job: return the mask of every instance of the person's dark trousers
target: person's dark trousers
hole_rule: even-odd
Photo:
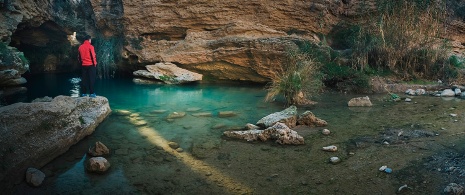
[[[94,85],[96,77],[96,67],[92,65],[90,66],[82,66],[82,87],[81,85],[82,94],[87,94],[87,92],[91,92],[89,93],[92,94],[94,93]]]

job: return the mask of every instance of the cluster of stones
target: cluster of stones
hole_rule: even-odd
[[[294,106],[290,106],[290,107],[282,111],[271,114],[262,118],[255,124],[246,124],[246,130],[234,131],[225,131],[223,134],[228,137],[242,139],[249,141],[253,141],[257,140],[266,141],[270,139],[275,139],[276,143],[283,144],[291,144],[295,145],[304,144],[304,138],[295,131],[291,129],[298,125],[317,126],[319,127],[327,125],[327,122],[323,120],[316,117],[311,111],[307,111],[297,116],[297,108]]]
[[[93,156],[87,160],[85,164],[86,171],[98,173],[103,173],[107,171],[110,167],[111,165],[109,161],[105,158],[102,156],[110,154],[110,150],[102,143],[100,142],[96,142],[95,145],[88,150],[88,155]]]
[[[422,89],[415,89],[417,90],[410,89],[406,90],[405,93],[406,94],[410,96],[430,95],[432,96],[441,97],[460,97],[461,99],[465,99],[465,93],[462,93],[462,88],[464,87],[458,86],[454,86],[451,88],[445,89],[441,91],[437,91],[427,92],[426,90]]]
[[[101,173],[103,173],[107,171],[110,167],[111,166],[109,161],[102,156],[107,155],[111,152],[110,151],[104,144],[100,142],[96,142],[94,146],[90,147],[88,151],[88,155],[92,157],[88,159],[87,159],[85,163],[85,167],[88,172]],[[31,167],[27,169],[26,174],[26,182],[32,186],[33,186],[37,187],[41,185],[46,176],[43,172],[35,168]]]

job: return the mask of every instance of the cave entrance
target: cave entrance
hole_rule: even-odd
[[[29,68],[31,70],[27,73],[33,74],[44,73],[60,73],[73,72],[79,70],[79,65],[77,61],[77,48],[79,44],[73,36],[73,32],[69,32],[52,21],[48,21],[37,27],[34,27],[25,23],[19,24],[17,29],[12,36],[10,46],[16,47],[19,50],[24,53],[24,55],[30,62]]]

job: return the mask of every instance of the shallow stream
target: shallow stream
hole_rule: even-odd
[[[406,184],[408,188],[403,189],[409,194],[440,194],[446,185],[453,182],[464,185],[465,167],[463,163],[465,144],[465,101],[455,98],[441,98],[428,96],[412,97],[412,102],[389,102],[386,94],[368,95],[374,105],[368,108],[349,108],[346,103],[353,97],[367,96],[362,94],[348,94],[327,92],[315,97],[316,105],[299,109],[299,114],[309,109],[318,117],[328,122],[328,127],[297,127],[296,131],[305,138],[306,145],[295,146],[281,145],[271,142],[250,142],[226,138],[221,134],[227,130],[243,128],[246,123],[256,123],[260,118],[287,108],[280,102],[264,102],[265,92],[262,86],[239,84],[145,85],[133,83],[131,79],[114,79],[110,80],[97,80],[95,93],[108,98],[113,113],[89,136],[74,146],[70,150],[41,169],[47,176],[42,186],[37,189],[22,183],[16,187],[16,194],[235,194],[395,194],[399,187]],[[53,75],[46,78],[36,77],[28,78],[29,98],[62,95],[77,95],[76,86],[70,80],[75,75]],[[97,141],[104,143],[112,152],[107,158],[112,167],[104,174],[87,173],[82,163],[88,158],[86,152]],[[178,152],[167,147],[167,142],[177,142],[184,151]],[[337,145],[338,152],[325,152],[320,148],[331,145]],[[170,120],[167,116],[174,112],[187,114],[183,117]],[[232,111],[238,115],[220,118],[219,112]],[[343,161],[337,164],[330,164],[329,157],[338,156]],[[385,173],[378,170],[383,164],[392,169],[393,173]],[[131,111],[131,115],[118,115],[119,110]],[[320,134],[323,128],[331,130],[331,135]],[[452,172],[449,167],[456,167]]]

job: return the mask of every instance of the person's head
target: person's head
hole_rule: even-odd
[[[89,40],[87,41],[91,42],[91,36],[89,35],[85,35],[84,40]]]

